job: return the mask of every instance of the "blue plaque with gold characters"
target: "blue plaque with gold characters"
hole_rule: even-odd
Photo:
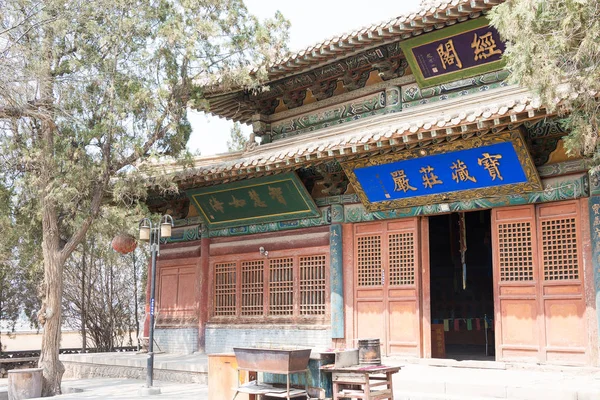
[[[520,134],[515,131],[492,136],[484,136],[391,154],[348,162],[341,164],[368,211],[374,211],[479,198],[538,191],[542,188],[537,171]]]
[[[479,18],[419,36],[399,43],[420,88],[441,84],[503,68],[504,64],[502,57],[505,47],[497,30],[489,25],[489,21],[485,18]]]
[[[222,228],[288,220],[317,217],[322,215],[302,183],[294,172],[276,175],[251,179],[186,191],[186,195],[190,197],[191,203],[197,210],[209,228]]]

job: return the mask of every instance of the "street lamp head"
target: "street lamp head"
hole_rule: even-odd
[[[139,226],[139,239],[143,241],[149,241],[150,239],[151,224],[149,218],[145,218],[140,221]]]
[[[173,224],[173,220],[171,216],[167,214],[168,215],[164,215],[161,219],[161,237],[163,238],[167,238],[171,237]]]

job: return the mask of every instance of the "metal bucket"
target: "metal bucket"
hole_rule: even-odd
[[[381,360],[380,339],[358,339],[359,357],[359,365],[381,365]]]

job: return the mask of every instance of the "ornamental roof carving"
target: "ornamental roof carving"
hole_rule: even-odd
[[[284,76],[301,72],[329,62],[337,57],[345,56],[373,47],[414,36],[473,18],[479,17],[482,13],[505,1],[503,0],[427,0],[421,2],[420,8],[413,12],[409,13],[347,33],[335,36],[302,50],[271,65],[269,75],[271,80],[280,78]]]
[[[419,10],[382,22],[350,32],[332,37],[324,41],[308,47],[269,66],[269,90],[258,94],[253,94],[240,89],[225,91],[217,87],[208,90],[207,98],[210,104],[209,113],[248,124],[254,114],[273,114],[281,99],[290,108],[299,107],[308,89],[318,101],[332,96],[338,82],[342,82],[348,92],[361,88],[365,83],[370,72],[375,70],[383,80],[393,79],[403,75],[406,68],[406,62],[398,44],[402,40],[471,19],[477,18],[505,0],[429,0],[422,2]]]
[[[542,108],[539,100],[525,89],[514,86],[506,86],[490,91],[486,91],[463,98],[448,99],[444,104],[434,103],[406,110],[396,114],[380,116],[319,130],[315,132],[258,146],[249,151],[206,157],[198,157],[191,168],[183,169],[176,163],[159,162],[161,168],[174,179],[182,189],[220,183],[296,170],[301,167],[317,166],[334,160],[342,161],[439,143],[479,135],[491,134],[506,130],[516,129],[526,121],[536,121],[546,116],[546,111]]]

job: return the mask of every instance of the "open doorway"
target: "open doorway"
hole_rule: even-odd
[[[458,213],[429,217],[430,272],[432,339],[432,358],[448,358],[460,360],[494,360],[494,341],[493,318],[494,314],[491,221],[489,209],[464,213],[464,228],[461,235],[461,215]],[[461,249],[465,248],[461,244],[461,238],[466,236],[466,246],[464,269],[461,257]]]

